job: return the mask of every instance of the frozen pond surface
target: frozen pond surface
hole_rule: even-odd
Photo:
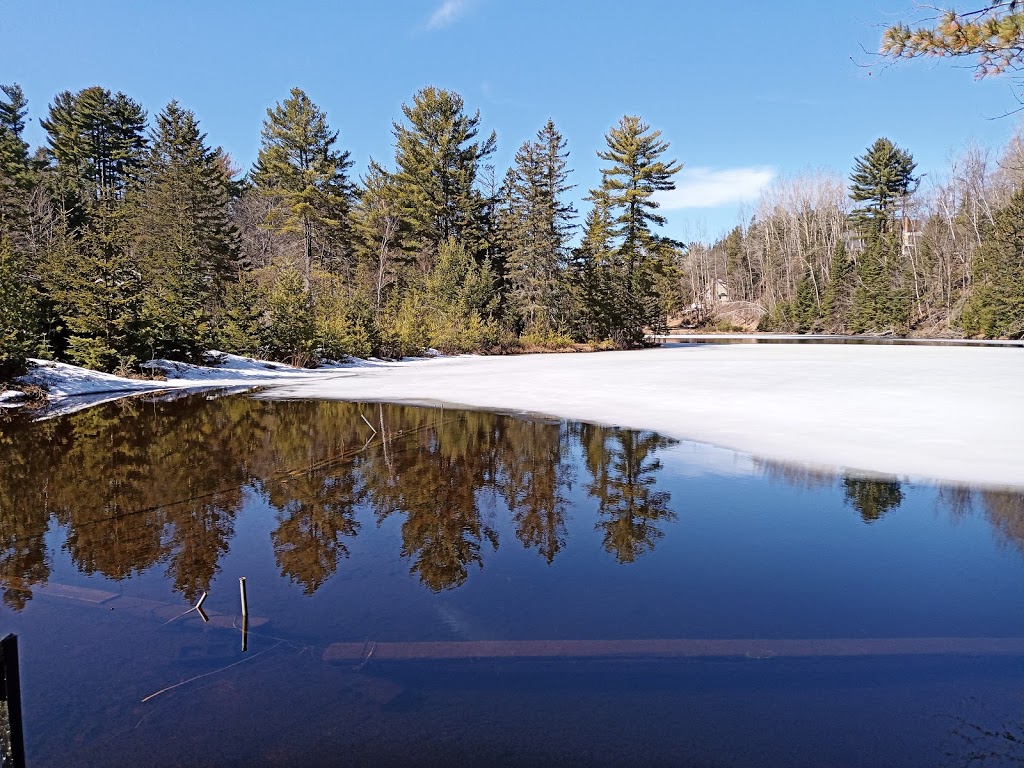
[[[1009,489],[911,484],[888,477],[827,474],[642,431],[453,409],[199,394],[173,400],[123,401],[33,424],[22,418],[0,423],[0,630],[20,635],[27,746],[31,766],[610,765],[973,765],[1024,760],[1024,497]],[[246,576],[251,614],[243,652],[238,580]],[[204,592],[207,622],[190,609]]]

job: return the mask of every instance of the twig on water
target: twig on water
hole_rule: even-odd
[[[202,605],[208,594],[204,591],[195,606],[168,620],[161,626],[165,626],[187,615],[193,611],[196,611],[200,616],[204,622],[208,622],[208,618],[206,614],[202,609]]]
[[[282,643],[278,643],[270,648],[254,655],[209,672],[198,675],[162,689],[142,699],[140,703],[145,703],[163,694],[200,679],[214,675],[249,661],[251,661],[277,648]]]

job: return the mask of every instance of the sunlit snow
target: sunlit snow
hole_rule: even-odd
[[[713,444],[769,460],[792,462],[828,469],[989,486],[1024,487],[1024,349],[1011,348],[777,344],[733,344],[666,347],[639,351],[482,357],[470,356],[390,362],[362,361],[311,370],[225,355],[219,368],[157,361],[169,376],[167,381],[130,380],[55,363],[41,363],[28,380],[48,385],[52,397],[67,399],[61,412],[80,407],[83,394],[102,401],[133,392],[189,388],[267,386],[269,397],[306,398],[444,404],[535,414],[657,431],[670,436]],[[750,465],[743,459],[734,468]]]

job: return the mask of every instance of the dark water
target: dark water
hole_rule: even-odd
[[[198,395],[171,401],[122,401],[49,421],[0,423],[0,632],[20,635],[27,750],[30,766],[683,765],[721,766],[1008,765],[1024,762],[1024,499],[1018,494],[821,475],[641,432],[465,411]],[[250,618],[243,639],[238,580],[246,576]],[[190,609],[204,592],[207,622]]]

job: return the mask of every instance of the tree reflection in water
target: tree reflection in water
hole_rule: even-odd
[[[646,552],[651,551],[664,534],[658,523],[675,521],[677,515],[668,508],[670,494],[655,489],[656,475],[663,465],[654,456],[657,451],[671,445],[673,441],[653,433],[603,428],[592,425],[582,425],[580,430],[587,466],[593,481],[588,485],[588,494],[598,501],[598,528],[603,534],[603,547],[621,563],[631,563]]]
[[[312,595],[328,580],[349,555],[349,541],[360,533],[360,509],[373,513],[378,525],[395,516],[401,517],[401,555],[424,585],[435,592],[460,586],[500,543],[494,515],[508,511],[518,540],[550,564],[565,546],[568,494],[575,481],[573,449],[585,434],[587,461],[599,474],[589,486],[608,522],[607,549],[626,563],[652,548],[661,534],[653,524],[675,517],[667,509],[668,493],[652,488],[659,465],[653,454],[673,441],[651,435],[504,416],[483,412],[330,402],[269,401],[240,396],[211,399],[195,396],[163,401],[127,400],[38,423],[8,423],[0,434],[0,462],[6,469],[0,481],[0,576],[5,604],[21,610],[32,597],[32,588],[51,576],[45,535],[55,524],[64,530],[66,551],[79,571],[120,581],[163,564],[175,590],[191,602],[207,591],[230,544],[247,493],[256,492],[276,511],[272,547],[281,575]]]
[[[52,573],[46,534],[60,527],[66,551],[78,570],[119,581],[161,565],[176,591],[191,602],[208,589],[234,536],[236,518],[253,492],[274,508],[273,551],[280,574],[311,595],[336,573],[366,521],[400,520],[401,554],[413,574],[433,592],[459,587],[499,544],[499,520],[507,518],[518,541],[550,565],[565,548],[569,499],[577,481],[596,504],[596,524],[605,550],[621,563],[631,563],[654,549],[676,517],[669,493],[658,487],[659,453],[675,442],[657,434],[480,412],[335,402],[258,400],[245,396],[214,398],[198,395],[169,401],[126,400],[38,423],[16,420],[0,425],[0,585],[5,605],[20,611]],[[1024,540],[1024,497],[1018,494],[943,489],[940,496],[955,514],[979,507],[1002,537],[1021,545]],[[841,484],[847,502],[869,523],[896,509],[904,498],[899,482],[844,477]],[[835,476],[764,463],[760,470],[770,478],[810,489],[834,485]]]

